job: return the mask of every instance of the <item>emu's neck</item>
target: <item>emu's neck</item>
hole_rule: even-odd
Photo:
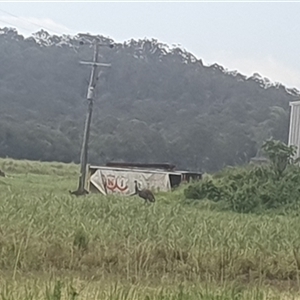
[[[137,195],[140,191],[138,187],[137,183],[135,183],[135,191]]]

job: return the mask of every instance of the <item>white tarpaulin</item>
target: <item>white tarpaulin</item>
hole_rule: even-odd
[[[135,186],[134,181],[136,180],[140,189],[146,188],[151,190],[158,191],[169,191],[171,187],[168,173],[157,172],[144,172],[141,170],[117,170],[104,168],[102,169],[100,168],[91,176],[90,181],[102,194],[111,194],[115,193],[118,194],[131,195],[135,193]]]

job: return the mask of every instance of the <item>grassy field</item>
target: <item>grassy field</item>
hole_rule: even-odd
[[[91,195],[77,198],[69,195],[68,190],[76,190],[78,177],[78,167],[72,164],[46,163],[0,159],[0,169],[4,170],[8,176],[0,180],[0,300],[15,299],[160,299],[168,300],[195,299],[294,299],[299,292],[300,276],[300,226],[299,217],[292,216],[238,214],[229,212],[220,212],[214,203],[204,202],[192,205],[185,202],[182,190],[167,194],[158,194],[155,205],[144,205],[143,201],[137,197],[106,197],[99,195]]]

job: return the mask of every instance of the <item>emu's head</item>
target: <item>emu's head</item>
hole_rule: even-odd
[[[136,191],[140,190],[139,189],[137,180],[134,180],[135,188]]]

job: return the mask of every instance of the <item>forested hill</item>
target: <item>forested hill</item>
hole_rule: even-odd
[[[101,47],[101,62],[113,64],[110,68],[103,68],[97,85],[90,143],[89,162],[102,164],[109,160],[137,162],[172,162],[179,168],[210,171],[218,169],[225,165],[240,164],[249,161],[251,157],[255,156],[263,140],[272,136],[283,141],[287,141],[289,115],[289,102],[299,100],[299,92],[294,89],[286,89],[282,84],[274,84],[256,74],[249,78],[236,72],[230,72],[218,65],[205,66],[200,59],[178,47],[170,48],[155,40],[132,40],[121,44],[115,44],[115,48]],[[80,46],[80,36],[52,36],[41,30],[28,39],[19,35],[16,30],[4,28],[0,32],[0,156],[52,161],[78,162],[86,111],[86,94],[91,67],[80,65],[79,61],[91,61],[94,51],[87,42]],[[102,36],[103,43],[114,42]]]

